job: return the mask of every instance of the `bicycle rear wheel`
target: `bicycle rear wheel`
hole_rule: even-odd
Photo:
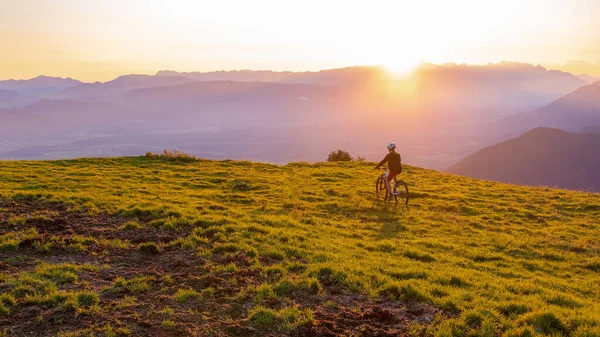
[[[395,184],[395,188],[396,195],[395,193],[396,203],[399,200],[408,205],[409,199],[409,190],[407,185],[404,181],[400,180],[397,180]]]

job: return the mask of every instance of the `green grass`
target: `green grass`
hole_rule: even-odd
[[[182,302],[180,303],[196,300],[201,298],[199,293],[192,289],[186,289],[180,288],[182,289],[178,289],[174,296],[174,299],[178,302]]]
[[[227,262],[208,266],[215,275],[237,274],[241,267],[234,258],[243,255],[251,266],[260,269],[267,283],[246,289],[253,297],[255,305],[246,315],[259,326],[274,326],[285,331],[312,320],[306,308],[285,309],[265,307],[264,300],[289,297],[296,291],[324,292],[319,280],[327,275],[354,294],[428,303],[446,310],[449,315],[436,318],[426,332],[433,335],[489,335],[526,336],[534,334],[597,336],[600,323],[600,239],[600,194],[517,186],[471,179],[408,166],[401,175],[414,195],[409,209],[374,200],[373,186],[377,174],[370,163],[289,164],[285,166],[235,161],[167,160],[156,157],[60,160],[56,161],[0,161],[0,198],[14,200],[41,200],[64,203],[72,210],[96,214],[114,214],[129,220],[120,228],[130,234],[151,230],[176,237],[169,245],[161,242],[113,242],[113,246],[99,238],[76,238],[70,243],[74,252],[86,252],[103,246],[104,251],[138,249],[139,258],[156,259],[176,248],[207,259],[221,257]],[[45,263],[17,277],[1,271],[2,299],[0,313],[9,315],[20,310],[25,302],[64,303],[59,294],[75,296],[82,305],[103,307],[103,300],[69,290],[68,286],[81,283],[83,270],[64,264],[49,266]],[[15,229],[0,236],[0,254],[19,254],[19,245],[26,240],[41,240],[36,247],[52,242],[16,216],[10,223]],[[108,286],[117,292],[144,294],[157,284],[173,287],[159,279],[125,276]],[[187,303],[189,290],[199,297],[202,289],[171,289],[177,302]],[[45,257],[65,245],[58,237],[45,251]],[[175,325],[170,317],[161,326],[171,329]]]

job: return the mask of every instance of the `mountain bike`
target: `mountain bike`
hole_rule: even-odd
[[[399,199],[408,205],[409,199],[409,190],[407,184],[402,180],[398,180],[396,176],[390,183],[392,191],[388,191],[386,182],[389,175],[389,170],[386,168],[384,168],[384,172],[377,178],[375,186],[377,198],[380,199],[380,192],[385,191],[384,196],[384,201],[387,201],[391,193],[394,202],[397,203]]]

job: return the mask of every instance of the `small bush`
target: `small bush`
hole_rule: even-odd
[[[337,153],[336,151],[332,151],[328,156],[327,161],[330,162],[335,162],[352,161],[353,157],[347,151],[343,150],[337,150]]]
[[[156,255],[160,253],[160,248],[155,243],[149,242],[145,242],[147,243],[143,243],[138,246],[138,250],[143,254]]]
[[[162,154],[154,154],[150,152],[147,152],[146,155],[147,158],[156,158],[165,160],[180,161],[196,161],[200,159],[196,157],[175,149],[171,152],[170,150],[165,149]]]

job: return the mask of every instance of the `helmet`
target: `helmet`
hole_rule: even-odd
[[[393,142],[390,143],[386,146],[388,149],[389,150],[395,149],[396,148],[396,144]]]

